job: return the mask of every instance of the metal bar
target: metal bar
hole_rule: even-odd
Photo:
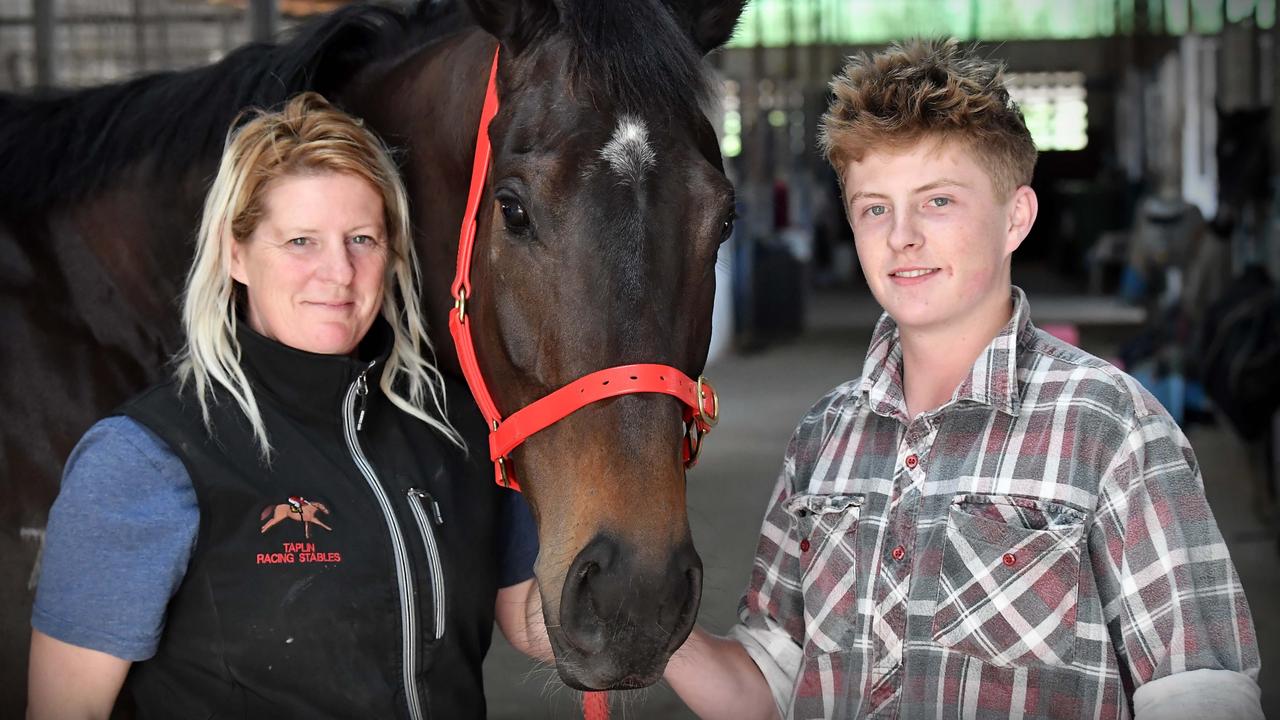
[[[32,0],[34,27],[35,68],[36,72],[35,84],[37,88],[45,89],[54,87],[57,83],[57,70],[55,62],[56,53],[55,44],[55,0]]]
[[[270,42],[275,38],[280,26],[280,16],[278,0],[249,0],[248,11],[249,35],[251,42]]]

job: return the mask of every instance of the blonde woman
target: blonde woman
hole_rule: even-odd
[[[481,664],[495,619],[517,647],[532,652],[524,625],[538,541],[522,499],[487,482],[482,453],[465,454],[463,434],[482,433],[459,385],[447,390],[468,411],[446,414],[446,383],[433,365],[418,303],[419,289],[404,189],[383,145],[356,121],[310,92],[291,100],[282,111],[255,115],[230,135],[204,214],[184,300],[186,340],[174,378],[142,394],[90,429],[67,462],[60,496],[51,511],[43,570],[33,615],[28,717],[106,717],[126,685],[143,717],[484,717]]]

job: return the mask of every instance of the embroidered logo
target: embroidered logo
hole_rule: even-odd
[[[263,533],[287,518],[302,522],[304,527],[304,534],[306,539],[310,540],[310,526],[314,524],[329,531],[333,529],[317,518],[317,512],[322,512],[327,515],[331,513],[323,503],[310,501],[300,496],[290,496],[286,503],[269,506],[262,511],[260,519],[267,522],[260,528]]]
[[[328,531],[333,529],[318,516],[331,514],[325,503],[307,499],[301,496],[290,496],[285,503],[269,505],[261,511],[260,520],[266,521],[259,532],[263,534],[287,518],[302,523],[306,540],[311,540],[310,527],[315,525]],[[258,553],[256,557],[256,564],[335,563],[341,562],[341,554],[337,552],[318,552],[314,542],[282,542],[280,552]]]

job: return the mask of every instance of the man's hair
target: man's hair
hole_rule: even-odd
[[[183,299],[183,324],[187,345],[179,352],[176,374],[181,384],[193,383],[206,426],[210,421],[209,405],[215,390],[227,393],[240,407],[251,426],[263,457],[269,459],[272,450],[253,390],[239,363],[241,352],[236,335],[243,298],[230,274],[231,244],[247,243],[266,213],[267,192],[282,178],[337,173],[362,179],[378,192],[382,201],[388,244],[388,253],[380,313],[392,329],[393,343],[379,384],[390,401],[460,446],[463,441],[447,420],[443,384],[426,331],[419,300],[421,282],[413,242],[406,191],[387,147],[359,120],[335,108],[317,93],[307,92],[290,99],[282,109],[272,112],[257,110],[242,115],[229,132],[217,175],[205,201],[195,254]]]
[[[821,122],[820,146],[842,181],[848,163],[861,160],[869,150],[905,148],[925,139],[966,144],[976,161],[985,165],[998,196],[1008,198],[1017,187],[1031,183],[1037,152],[1023,117],[1003,84],[1004,63],[979,58],[971,49],[962,49],[956,40],[916,40],[894,45],[872,56],[865,53],[850,57],[843,71],[830,83],[834,97]]]

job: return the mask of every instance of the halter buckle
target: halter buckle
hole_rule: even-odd
[[[501,483],[504,488],[511,489],[511,482],[505,466],[505,457],[500,457],[496,460],[501,478]]]
[[[706,380],[705,376],[700,375],[697,381],[696,391],[697,397],[697,417],[709,429],[714,427],[718,424],[719,414],[719,406],[718,395],[712,385]],[[710,391],[711,411],[706,410],[707,391]]]
[[[467,299],[466,290],[460,287],[457,298],[456,296],[454,307],[458,315],[458,320],[460,323],[465,321]]]

